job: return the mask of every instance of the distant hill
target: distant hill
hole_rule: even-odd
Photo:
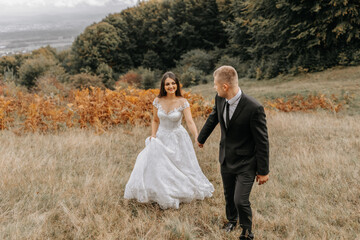
[[[8,14],[1,12],[0,21],[0,56],[29,52],[36,49],[49,45],[52,47],[62,49],[70,47],[77,36],[82,33],[89,24],[100,21],[116,9],[98,9],[88,8],[83,11],[72,9],[67,9],[67,11],[57,11],[53,9],[50,13],[40,12],[31,12]],[[117,11],[124,9],[127,5],[122,6],[124,7],[119,7]]]

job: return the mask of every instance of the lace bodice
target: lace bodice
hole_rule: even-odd
[[[158,109],[158,113],[157,113],[160,120],[159,129],[160,130],[164,129],[165,130],[174,130],[179,127],[181,126],[181,122],[184,108],[191,107],[186,99],[185,100],[184,104],[168,112],[165,111],[162,107],[157,98],[153,101],[153,105]]]

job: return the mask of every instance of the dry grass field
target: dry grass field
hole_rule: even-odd
[[[150,127],[119,126],[99,135],[90,130],[73,129],[54,134],[26,134],[19,136],[8,130],[0,132],[0,239],[160,239],[237,239],[240,233],[239,229],[229,234],[224,233],[220,228],[225,220],[224,200],[218,161],[219,128],[215,130],[202,149],[195,148],[199,162],[205,174],[215,186],[214,197],[181,205],[179,210],[161,210],[155,203],[143,204],[123,199],[124,187],[129,177],[138,153],[143,149],[145,138],[150,135]],[[254,228],[256,239],[360,239],[360,151],[359,96],[354,95],[347,109],[338,114],[321,111],[309,113],[285,113],[268,111],[267,116],[270,144],[270,181],[263,186],[254,185],[251,197],[254,219]],[[321,92],[328,94],[346,92],[359,94],[360,84],[360,68],[335,69],[288,80],[278,79],[263,82],[243,81],[245,92],[262,100],[273,97],[284,96],[304,91]],[[212,84],[195,87],[193,92],[201,92],[210,99],[215,93],[211,90]],[[205,120],[197,118],[196,123],[200,130]]]

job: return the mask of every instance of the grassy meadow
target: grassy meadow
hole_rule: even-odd
[[[195,147],[200,166],[215,188],[214,197],[181,205],[179,210],[162,210],[155,203],[143,204],[123,199],[124,189],[138,154],[143,149],[145,138],[151,134],[151,127],[118,126],[100,135],[91,130],[72,129],[55,134],[24,134],[19,136],[10,130],[0,131],[0,239],[168,239],[238,239],[240,230],[227,234],[220,229],[225,220],[225,205],[218,161],[219,128],[215,129],[202,150]],[[296,77],[280,77],[267,81],[241,80],[241,88],[261,101],[296,94],[310,94],[315,93],[348,95],[350,100],[341,112],[336,113],[321,111],[304,113],[300,112],[286,113],[269,110],[267,116],[270,145],[270,181],[262,186],[254,185],[251,196],[255,237],[259,239],[360,239],[360,126],[359,122],[360,110],[360,67],[342,69],[331,69],[322,73],[306,74]],[[202,94],[209,100],[215,95],[210,83],[192,88],[193,92]],[[199,130],[206,119],[199,119],[195,121]]]

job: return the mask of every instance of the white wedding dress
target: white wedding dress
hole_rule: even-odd
[[[146,146],[139,154],[128,182],[125,188],[124,198],[129,199],[136,199],[140,202],[146,202],[153,201],[158,203],[162,209],[171,208],[179,208],[179,202],[189,202],[194,199],[203,199],[206,197],[211,197],[214,190],[213,186],[205,176],[202,171],[198,163],[190,136],[181,124],[184,109],[190,106],[186,100],[184,105],[167,113],[155,99],[153,104],[158,110],[158,115],[160,122],[155,138],[148,137],[145,142]]]

